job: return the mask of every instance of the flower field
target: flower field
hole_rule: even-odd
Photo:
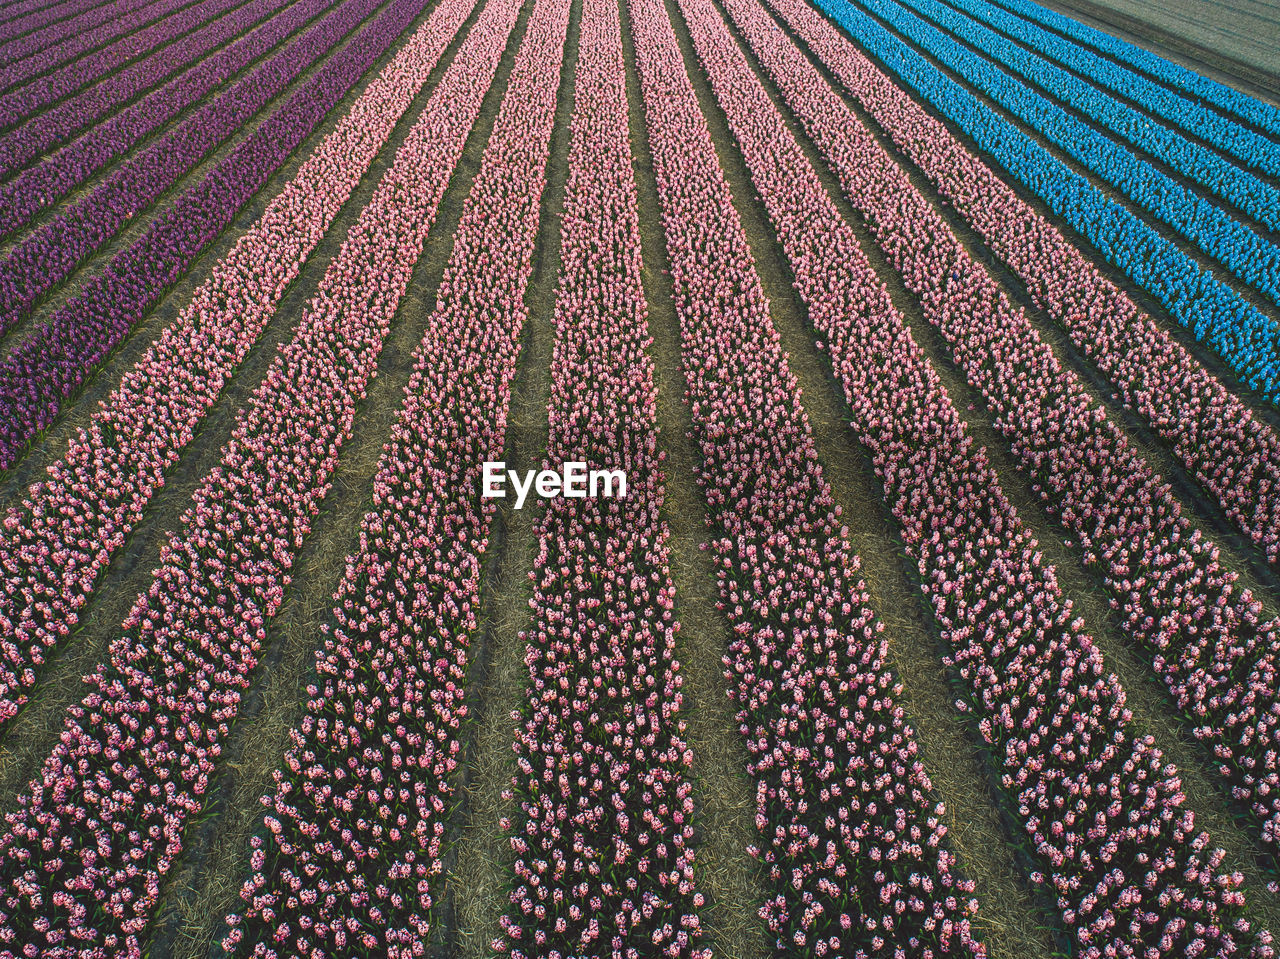
[[[1241,957],[1277,957],[1280,922],[1280,111],[1264,90],[1024,0],[14,0],[0,6],[0,957],[685,957]],[[520,495],[489,490],[494,465]]]

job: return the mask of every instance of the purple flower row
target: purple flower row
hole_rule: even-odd
[[[151,133],[298,30],[308,19],[329,6],[282,0],[252,0],[247,5],[225,15],[171,45],[41,113],[0,138],[0,175],[8,177],[34,161],[39,161],[0,187],[0,236],[26,224],[42,208],[47,207],[112,159],[122,155],[138,140]],[[194,66],[126,108],[127,102],[193,62]],[[103,121],[52,155],[45,155],[62,145],[72,134],[99,121]]]
[[[6,39],[10,39],[30,29],[76,14],[92,4],[94,0],[15,0],[0,10],[0,36]],[[33,18],[43,18],[37,23],[33,22]]]
[[[1219,562],[1217,548],[1182,516],[1176,499],[1119,430],[1089,398],[1075,374],[1061,366],[1024,313],[1010,304],[995,281],[952,234],[936,209],[920,194],[811,65],[782,64],[801,55],[775,28],[761,28],[760,40],[778,48],[767,62],[790,104],[823,151],[852,203],[867,217],[873,236],[950,346],[956,363],[998,414],[997,423],[1048,509],[1081,544],[1086,565],[1097,570],[1124,618],[1126,631],[1153,656],[1153,666],[1201,739],[1214,750],[1234,797],[1249,807],[1261,822],[1267,853],[1274,861],[1280,851],[1280,774],[1272,744],[1280,733],[1280,698],[1275,681],[1280,672],[1280,623],[1260,621],[1261,604],[1246,590],[1236,593],[1237,576]]]
[[[158,0],[152,4],[135,10],[125,17],[46,49],[0,70],[0,90],[6,91],[0,98],[0,130],[8,128],[161,45],[168,43],[217,16],[242,4],[243,0]],[[125,34],[96,50],[105,38]]]
[[[273,315],[286,288],[292,283],[466,19],[474,4],[444,3],[367,88],[259,218],[194,293],[191,302],[163,332],[73,440],[68,451],[6,516],[0,550],[0,647],[6,667],[0,675],[0,724],[7,722],[22,704],[48,654],[74,629],[103,569],[120,547],[222,391]]]
[[[58,744],[0,839],[0,944],[29,954],[45,947],[82,955],[137,952],[164,877],[181,851],[184,825],[198,811],[274,616],[290,583],[290,572],[329,483],[449,177],[479,99],[466,88],[418,123],[327,270],[292,342],[285,346],[240,416],[218,466],[209,474],[163,552],[150,589],[139,597],[106,661],[89,679],[91,692],[71,714]],[[366,26],[386,49],[415,12],[403,17],[383,16]],[[467,87],[493,68],[496,54],[483,67],[469,62],[459,70]],[[439,150],[433,129],[452,133],[451,151]]]
[[[106,5],[97,0],[16,0],[0,10],[0,41],[9,41],[32,30],[38,29],[77,15],[90,7],[105,11],[107,16],[112,15],[113,7],[122,0],[110,0]]]
[[[144,211],[224,139],[233,136],[313,63],[321,60],[379,6],[379,0],[343,0],[342,4],[250,72],[242,76],[146,148],[127,159],[88,194],[21,239],[0,262],[0,333],[8,330],[26,316],[39,299],[69,275],[79,263],[113,237],[135,214]]]
[[[269,794],[263,834],[252,839],[242,914],[230,916],[225,950],[261,957],[314,955],[419,957],[430,942],[464,719],[469,636],[476,629],[480,571],[495,505],[479,498],[480,463],[503,454],[510,391],[528,311],[523,301],[532,266],[569,12],[569,0],[536,0],[507,87],[507,91],[461,217],[434,311],[415,359],[403,406],[373,483],[374,505],[362,522],[360,542],[335,595],[335,628],[317,656],[317,680],[308,690],[307,712]],[[448,164],[456,163],[522,5],[521,0],[493,0],[485,8],[423,115],[420,138],[449,129]],[[450,173],[423,140],[392,176],[403,189],[442,195]]]
[[[506,939],[492,945],[518,959],[562,955],[710,959],[697,914],[704,901],[694,884],[692,784],[687,770],[693,756],[685,741],[667,525],[660,514],[664,492],[656,425],[656,395],[641,269],[639,222],[629,134],[625,71],[617,0],[583,0],[564,214],[549,406],[548,469],[568,461],[625,472],[628,484],[623,498],[560,498],[549,500],[536,526],[540,547],[533,572],[533,626],[524,635],[530,686],[515,744],[519,775],[512,780],[520,806],[511,842],[516,854],[512,909],[501,919]]]
[[[771,896],[761,911],[782,955],[879,956],[983,955],[969,930],[972,885],[955,877],[940,804],[935,799],[885,659],[886,645],[820,465],[796,384],[772,322],[754,265],[669,20],[659,0],[633,0],[629,8],[677,308],[695,437],[704,458],[699,478],[712,514],[721,603],[734,632],[725,673],[750,755],[748,770],[756,786],[756,820]]]
[[[1123,691],[1041,559],[1031,534],[1017,517],[982,449],[971,443],[957,411],[830,196],[734,40],[712,0],[680,0],[694,45],[779,239],[799,293],[854,415],[853,428],[870,452],[909,553],[918,562],[922,589],[952,654],[948,661],[969,685],[981,732],[1000,765],[1000,780],[1025,831],[1026,850],[1039,869],[1031,878],[1053,896],[1080,956],[1272,955],[1269,933],[1255,933],[1245,918],[1240,875],[1217,875],[1221,853],[1204,853],[1208,835],[1196,833],[1175,773],[1132,727]],[[755,0],[724,0],[751,49],[802,119],[833,116],[833,91],[805,80],[820,76]],[[860,190],[872,197],[893,172],[862,161]],[[903,221],[914,215],[908,206],[884,204]],[[972,276],[957,271],[953,283],[972,285]]]
[[[199,181],[167,207],[134,243],[116,255],[103,273],[86,281],[79,293],[41,326],[40,330],[0,363],[0,408],[6,415],[0,426],[0,468],[11,466],[32,436],[51,422],[64,400],[74,392],[100,360],[114,348],[214,237],[218,236],[245,204],[384,51],[382,31],[359,33],[332,56],[273,113]],[[407,0],[393,0],[378,17],[403,29],[412,18]]]
[[[104,3],[93,0],[70,0],[70,2],[49,4],[44,9],[4,21],[0,26],[0,66],[6,67],[68,37],[90,30],[153,2],[155,0],[114,0]]]
[[[81,6],[86,4],[86,0],[15,0],[0,12],[0,24],[5,24],[16,18],[45,14],[51,17],[58,17],[71,15]]]

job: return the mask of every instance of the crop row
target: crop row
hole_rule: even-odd
[[[181,850],[183,825],[198,810],[267,636],[267,625],[282,604],[293,564],[326,491],[436,211],[517,17],[517,2],[486,10],[340,248],[289,345],[285,346],[238,419],[219,466],[210,472],[166,547],[149,591],[140,596],[104,664],[89,678],[91,692],[69,718],[61,739],[0,840],[0,942],[74,942],[77,950],[135,951],[157,899],[160,881]]]
[[[1034,302],[1067,330],[1075,344],[1095,362],[1126,403],[1157,431],[1233,522],[1263,550],[1270,563],[1280,563],[1280,440],[1195,359],[1100,272],[1051,222],[1034,211],[978,157],[871,63],[819,13],[792,0],[769,0],[775,11],[951,204],[1024,283]]]
[[[68,451],[4,518],[5,540],[0,546],[0,622],[5,666],[0,691],[0,723],[7,722],[20,707],[48,655],[73,632],[101,573],[137,522],[221,392],[272,317],[286,288],[292,283],[475,5],[458,0],[442,4],[360,97],[194,294],[191,302],[163,332],[71,442]],[[450,152],[449,140],[432,142],[432,150]]]
[[[1208,835],[1196,835],[1192,812],[1183,808],[1179,782],[1151,741],[1134,730],[1122,688],[1062,593],[980,447],[970,440],[957,410],[839,211],[710,0],[680,0],[691,37],[782,246],[796,286],[853,414],[853,428],[870,453],[909,554],[917,561],[923,591],[951,653],[948,662],[969,687],[970,700],[1037,869],[1030,878],[1047,889],[1081,955],[1155,955],[1272,955],[1267,934],[1253,934],[1243,914],[1242,877],[1215,875],[1221,853],[1203,854]],[[820,144],[853,121],[834,110],[839,100],[756,0],[726,0],[726,6],[764,69],[803,118],[826,113],[831,125],[810,124]],[[958,262],[941,264],[941,248],[928,249],[916,235],[918,262],[895,262],[908,284],[936,265],[948,281],[931,296],[975,286],[975,271]],[[907,178],[864,155],[846,154],[871,207],[880,186]],[[920,218],[900,193],[879,215],[946,235],[945,226]]]
[[[1261,390],[1272,404],[1280,393],[1280,341],[1274,321],[1196,263],[1121,204],[1112,201],[1080,175],[932,65],[855,6],[840,0],[815,0],[821,9],[858,39],[859,44],[975,141],[977,146],[1049,205],[1053,212],[1093,243],[1102,254],[1163,304],[1175,320],[1204,340],[1249,387]]]
[[[972,885],[956,877],[942,817],[898,697],[901,691],[885,662],[886,640],[876,619],[815,451],[812,435],[702,114],[683,66],[680,49],[660,0],[633,0],[629,11],[682,341],[682,353],[696,441],[703,455],[699,476],[710,510],[721,603],[734,635],[726,660],[726,675],[748,750],[761,846],[753,850],[765,864],[770,889],[761,913],[783,954],[799,949],[819,955],[892,955],[899,944],[913,955],[982,954],[969,929]]]
[[[108,45],[80,56],[79,51],[92,49],[93,43],[86,37],[75,37],[62,44],[0,70],[0,89],[8,90],[0,98],[0,129],[6,129],[156,48],[241,5],[243,0],[160,0],[155,4],[141,9],[110,28],[126,31],[123,36]],[[57,69],[49,69],[65,58],[61,52],[64,47],[75,57]]]
[[[1015,455],[1048,509],[1080,543],[1086,565],[1096,570],[1123,618],[1126,632],[1149,653],[1171,696],[1221,761],[1233,793],[1260,817],[1269,856],[1276,857],[1280,806],[1274,794],[1280,781],[1272,746],[1280,705],[1274,686],[1280,647],[1280,625],[1260,622],[1261,604],[1246,591],[1236,595],[1236,575],[1220,564],[1217,549],[1181,515],[1176,499],[1099,407],[1092,403],[1075,375],[1062,367],[1024,314],[1009,303],[994,280],[969,254],[946,225],[816,71],[779,32],[762,28],[754,43],[777,42],[770,57],[757,47],[788,101],[823,152],[851,202],[866,218],[880,247],[951,348],[952,358],[997,414],[996,428],[1010,440]]]
[[[1274,302],[1280,303],[1280,249],[1223,211],[1137,157],[1116,142],[1010,76],[997,65],[967,49],[952,36],[971,32],[958,14],[929,0],[920,1],[920,9],[927,9],[946,25],[945,33],[894,0],[854,0],[964,78],[966,83],[983,93],[1149,213],[1172,228],[1221,265]]]
[[[1164,83],[1257,125],[1275,136],[1280,136],[1280,112],[1274,107],[1133,44],[1028,0],[997,0],[1004,7],[1093,47],[1120,62],[1131,65]]]
[[[17,0],[0,11],[0,23],[4,28],[4,36],[11,38],[35,27],[27,21],[40,17],[45,23],[65,17],[73,16],[91,4],[92,0]],[[113,0],[106,6],[111,6],[121,0]]]
[[[362,521],[358,553],[351,556],[335,597],[336,626],[320,651],[307,709],[266,803],[265,831],[252,841],[243,913],[231,916],[224,945],[229,951],[257,956],[308,954],[421,956],[428,947],[461,746],[470,638],[477,627],[481,566],[495,505],[478,497],[481,461],[502,458],[511,385],[527,315],[525,292],[530,279],[569,13],[570,0],[536,0],[502,104],[455,235],[454,245],[400,411],[373,483],[373,508]],[[464,105],[468,124],[479,105],[465,102],[487,89],[521,4],[516,0],[495,0],[484,9],[428,111]]]
[[[154,55],[132,67],[108,76],[87,89],[46,110],[0,138],[0,176],[9,177],[34,160],[38,163],[4,185],[0,199],[0,236],[26,224],[37,211],[48,206],[109,161],[125,153],[132,144],[163,125],[286,38],[292,36],[310,17],[329,6],[274,0],[253,0],[243,7],[214,21]],[[194,62],[196,66],[160,87],[161,80]],[[74,133],[100,120],[104,121],[70,143]],[[154,86],[160,86],[134,104],[128,102]]]
[[[163,193],[225,139],[236,133],[312,64],[322,60],[380,6],[381,0],[343,0],[342,4],[254,69],[202,106],[153,143],[126,160],[88,193],[19,241],[0,262],[0,333],[7,332],[32,310],[41,297],[67,277],[79,263],[110,240],[135,215],[147,210]]]
[[[71,0],[65,3],[48,5],[45,9],[6,19],[0,27],[0,66],[6,67],[72,35],[84,34],[135,9],[154,2],[154,0],[115,0],[105,3],[88,0]],[[12,12],[8,6],[5,13],[17,12],[21,4],[14,4]]]
[[[205,175],[163,211],[131,245],[115,255],[104,272],[87,280],[77,294],[43,323],[38,330],[0,364],[0,407],[7,415],[0,429],[0,468],[11,465],[32,436],[51,422],[65,398],[73,393],[97,364],[116,346],[207,245],[230,223],[239,209],[259,189],[383,53],[389,40],[404,30],[422,7],[414,0],[392,0],[370,21],[377,29],[362,29],[332,56],[274,112]]]
[[[966,13],[934,0],[903,0],[903,6],[922,15],[1002,68],[1017,85],[1021,77],[1049,95],[1044,102],[1054,105],[1055,100],[1067,109],[1077,111],[1096,128],[1112,132],[1168,166],[1175,175],[1159,185],[1159,194],[1168,204],[1172,188],[1185,190],[1185,198],[1198,204],[1194,221],[1209,234],[1232,235],[1239,246],[1247,241],[1248,225],[1235,223],[1231,210],[1219,212],[1195,195],[1194,186],[1183,187],[1176,178],[1177,173],[1272,230],[1280,226],[1280,191],[1212,150],[1184,136],[987,27]],[[1269,245],[1259,238],[1256,249],[1265,253]],[[1117,152],[1127,148],[1114,140]],[[1065,131],[1064,136],[1073,137],[1076,131]],[[1209,218],[1210,211],[1218,218],[1216,222]],[[1147,170],[1133,167],[1144,176]],[[1140,152],[1133,159],[1143,162]]]
[[[507,941],[493,944],[519,959],[556,955],[668,956],[707,959],[697,913],[704,900],[693,884],[691,751],[685,740],[667,526],[660,513],[665,492],[656,429],[656,398],[641,267],[637,194],[631,163],[625,75],[617,0],[583,0],[561,243],[562,264],[554,317],[547,466],[583,461],[589,469],[621,469],[628,479],[625,498],[551,498],[535,526],[540,548],[533,567],[533,625],[523,635],[530,684],[515,742],[518,771],[512,784],[520,805],[513,833],[515,887],[502,925]]]
[[[949,0],[959,8],[1090,80],[1134,102],[1155,116],[1169,121],[1250,167],[1280,176],[1280,144],[1206,106],[1198,100],[1190,100],[1139,73],[984,0]]]

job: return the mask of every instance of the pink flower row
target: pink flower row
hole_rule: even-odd
[[[794,0],[773,0],[771,5],[975,230],[1025,284],[1034,301],[1069,333],[1073,342],[1095,362],[1129,408],[1138,413],[1164,440],[1237,526],[1264,551],[1271,563],[1280,563],[1280,439],[1158,324],[1108,279],[1046,219],[1039,215],[984,163],[888,78],[814,8]]]
[[[463,721],[469,639],[477,624],[480,570],[495,504],[479,498],[481,462],[502,458],[510,393],[527,312],[524,297],[532,266],[570,7],[570,0],[536,0],[487,146],[461,218],[426,335],[417,351],[405,401],[374,481],[374,508],[363,520],[358,554],[351,556],[335,597],[336,626],[319,655],[307,711],[266,804],[265,835],[253,838],[242,914],[230,916],[224,949],[254,956],[421,956],[431,942],[433,896],[441,869]],[[522,0],[490,0],[439,88],[483,94],[490,84]]]
[[[5,518],[0,553],[0,639],[5,658],[0,673],[0,723],[7,722],[23,703],[48,654],[71,634],[102,570],[120,547],[213,404],[273,315],[286,288],[292,283],[474,7],[476,0],[446,0],[366,89],[253,226],[214,269],[173,324],[166,328],[70,445],[68,452]]]
[[[1280,623],[1260,621],[1261,604],[1246,590],[1236,593],[1236,576],[1219,562],[1217,548],[1183,517],[1171,493],[1100,407],[1091,402],[1073,371],[1062,367],[1022,310],[1012,307],[995,281],[953,235],[936,209],[916,190],[808,61],[768,18],[752,10],[739,18],[753,17],[752,42],[796,114],[823,151],[849,199],[868,219],[872,234],[950,346],[956,363],[998,414],[997,425],[1050,511],[1082,546],[1086,564],[1098,571],[1124,617],[1127,632],[1153,656],[1154,668],[1201,738],[1215,751],[1234,797],[1244,802],[1261,821],[1268,856],[1280,854],[1280,774],[1273,745],[1280,733]],[[749,9],[745,0],[726,0],[731,10]]]
[[[513,3],[481,21],[488,28],[473,32],[334,258],[299,326],[240,416],[220,466],[209,475],[163,554],[150,590],[139,598],[106,662],[89,679],[92,690],[68,721],[59,743],[0,839],[0,945],[14,954],[55,948],[86,956],[96,950],[137,955],[140,937],[154,909],[162,878],[181,851],[184,822],[198,810],[266,637],[267,624],[282,604],[291,568],[320,504],[431,224],[519,10]]]
[[[949,662],[971,686],[982,734],[1001,763],[1001,781],[1025,830],[1028,853],[1040,868],[1032,880],[1049,885],[1080,955],[1272,955],[1269,934],[1253,932],[1245,918],[1240,875],[1216,875],[1221,853],[1202,854],[1208,837],[1195,834],[1193,815],[1183,808],[1177,777],[1148,739],[1133,731],[1121,688],[1035,550],[1035,542],[1010,505],[984,452],[967,437],[959,415],[840,213],[734,39],[712,0],[679,0],[693,43],[782,245],[799,294],[832,362],[854,416],[853,428],[870,451],[910,554],[917,559],[924,592],[953,655]],[[789,73],[810,68],[756,0],[724,0],[762,66],[790,92]],[[864,184],[885,179],[883,171],[863,165]]]
[[[536,527],[540,548],[532,574],[534,623],[526,639],[530,685],[515,743],[519,775],[512,780],[521,808],[511,841],[516,854],[512,908],[502,920],[507,939],[493,945],[519,959],[553,956],[684,957],[710,959],[710,949],[699,947],[702,898],[693,881],[691,751],[685,742],[667,525],[660,515],[664,489],[656,427],[656,398],[641,267],[637,195],[631,164],[625,75],[617,0],[583,0],[562,238],[549,409],[548,467],[583,461],[589,469],[620,469],[628,478],[625,498],[550,499]]]
[[[682,62],[681,51],[660,0],[632,0],[629,9],[673,283],[696,440],[704,457],[700,479],[711,510],[722,604],[734,632],[726,673],[750,755],[749,772],[756,786],[756,823],[772,895],[761,911],[781,953],[832,956],[984,954],[969,930],[972,886],[955,875],[940,803],[936,803],[885,659],[886,645],[820,466],[806,418],[710,136]]]

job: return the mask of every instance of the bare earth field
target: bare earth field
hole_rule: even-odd
[[[1047,0],[1046,5],[1135,43],[1169,59],[1276,104],[1280,104],[1280,4],[1270,0],[1165,0],[1156,4],[1139,0]]]

